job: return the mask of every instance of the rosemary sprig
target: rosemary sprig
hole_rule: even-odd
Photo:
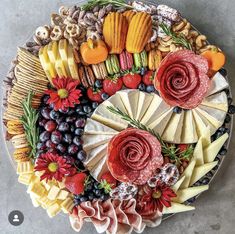
[[[177,35],[176,33],[171,30],[171,28],[166,25],[167,24],[162,23],[159,25],[166,35],[171,37],[173,40],[175,44],[184,46],[186,48],[189,50],[193,50],[192,46],[188,40],[186,39],[185,35],[181,33],[182,34]]]
[[[97,6],[101,6],[100,7],[109,5],[110,4],[116,9],[118,10],[119,9],[123,7],[126,7],[128,9],[133,9],[133,7],[131,5],[127,4],[125,0],[89,0],[87,3],[82,6],[82,10],[88,11]]]
[[[139,121],[132,118],[127,114],[122,112],[120,109],[110,106],[107,107],[107,108],[110,112],[119,116],[124,120],[128,122],[131,126],[142,130],[147,131],[157,138],[159,141],[162,147],[162,154],[170,158],[170,160],[174,161],[177,165],[182,163],[180,162],[183,160],[189,160],[192,155],[193,151],[193,147],[191,146],[188,147],[185,151],[181,152],[180,152],[179,148],[177,148],[175,144],[169,144],[164,142],[158,133],[157,133],[152,129],[149,128],[143,124]]]
[[[31,90],[26,98],[22,103],[23,110],[24,114],[21,118],[21,121],[25,130],[26,137],[30,147],[31,147],[31,150],[29,156],[30,158],[34,158],[36,154],[37,148],[36,150],[36,146],[39,140],[39,129],[38,129],[36,124],[38,119],[38,114],[37,110],[32,107],[32,99],[34,94]]]

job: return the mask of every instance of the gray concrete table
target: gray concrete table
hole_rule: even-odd
[[[146,229],[144,233],[157,233],[161,234],[166,233],[173,234],[230,234],[235,233],[235,166],[234,152],[235,148],[235,139],[233,138],[225,161],[215,180],[211,185],[209,191],[204,193],[196,202],[196,210],[192,212],[177,215],[163,222],[161,226],[156,229]],[[53,219],[49,219],[45,211],[40,208],[34,209],[26,192],[26,187],[18,183],[16,174],[12,167],[5,151],[1,147],[0,168],[0,233],[25,234],[75,233],[71,228],[67,217],[59,215]],[[22,44],[30,36],[37,26],[47,24],[50,19],[50,13],[57,10],[60,5],[72,3],[76,1],[55,0],[51,1],[45,0],[0,0],[0,7],[1,11],[0,18],[0,69],[1,79],[3,79],[8,69],[11,60],[16,53],[16,47]],[[161,0],[156,3],[166,3],[180,10],[182,14],[190,20],[202,33],[206,34],[211,42],[218,45],[224,50],[227,55],[228,60],[226,66],[229,72],[230,83],[235,95],[235,1],[233,0],[199,0],[195,1],[185,0]],[[24,213],[25,219],[22,225],[18,227],[11,226],[8,222],[8,213],[13,210],[19,210]],[[80,233],[95,233],[95,229],[90,225],[85,225]],[[4,140],[0,138],[0,143]]]

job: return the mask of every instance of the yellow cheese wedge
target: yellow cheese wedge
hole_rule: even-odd
[[[196,162],[196,166],[200,166],[204,164],[203,148],[202,141],[202,137],[200,137],[199,141],[197,143],[195,149],[194,147],[193,158]]]
[[[57,197],[58,200],[64,200],[69,196],[69,192],[65,190],[60,190],[60,191]]]
[[[61,209],[59,204],[57,203],[56,203],[52,205],[47,209],[47,213],[50,218],[52,218],[57,215],[60,211]]]
[[[220,137],[209,145],[208,147],[204,149],[203,153],[204,157],[204,161],[207,163],[209,162],[213,162],[215,159],[220,150],[226,141],[229,137],[228,133],[226,133]]]
[[[164,207],[163,212],[163,214],[168,214],[177,213],[190,211],[195,210],[195,207],[187,205],[177,203],[171,202],[171,207]]]
[[[184,189],[189,187],[191,177],[195,166],[196,162],[195,160],[191,160],[191,161],[183,173],[182,176],[185,176],[185,179],[184,180],[180,186],[181,189]]]
[[[199,180],[210,171],[218,164],[218,161],[213,161],[215,162],[207,163],[205,164],[194,168],[193,174],[192,174],[190,182],[190,186],[191,186]]]
[[[68,197],[67,199],[62,202],[60,206],[61,206],[61,210],[65,213],[70,213],[72,210],[74,206],[74,202],[73,202],[72,198]]]
[[[178,190],[176,194],[177,194],[177,197],[172,199],[172,201],[178,203],[182,203],[186,201],[191,198],[192,198],[205,191],[209,189],[209,186],[208,185],[204,185],[202,186],[190,187],[185,189],[179,190]]]
[[[57,73],[60,78],[64,77],[68,77],[68,75],[65,68],[63,61],[61,58],[59,53],[58,52],[56,62],[55,64],[55,68]]]
[[[75,60],[72,47],[70,46],[68,46],[68,58],[67,60],[70,73],[70,74],[73,79],[80,80],[80,79],[78,71],[78,67],[75,61]]]
[[[66,39],[62,39],[59,41],[59,45],[58,47],[60,56],[63,62],[66,72],[69,78],[70,77],[71,77],[70,71],[68,63],[68,47],[70,47],[70,45],[68,45],[68,41]]]
[[[55,186],[52,186],[47,196],[48,198],[48,199],[52,200],[56,200],[57,197],[60,191],[60,188],[54,185]]]
[[[18,180],[18,182],[26,185],[29,185],[32,177],[34,175],[30,173],[27,174],[23,174],[19,175]]]
[[[177,192],[183,182],[185,178],[185,176],[182,176],[177,182],[176,184],[175,184],[171,187],[174,192]]]
[[[211,144],[211,133],[210,128],[208,125],[204,131],[204,134],[202,136],[202,144],[203,148],[204,148]]]
[[[57,41],[53,41],[48,44],[47,52],[49,59],[52,64],[55,64],[57,58],[58,50],[58,43]]]
[[[24,174],[32,173],[34,169],[33,164],[29,161],[25,162],[18,162],[17,167],[17,174],[21,175]]]

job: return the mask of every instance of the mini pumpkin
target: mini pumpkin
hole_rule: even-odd
[[[85,63],[90,64],[98,64],[106,60],[108,55],[108,50],[106,45],[104,41],[100,40],[94,40],[90,38],[88,40],[81,45],[80,50],[81,56]]]

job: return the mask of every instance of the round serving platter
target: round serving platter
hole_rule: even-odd
[[[219,161],[218,165],[214,168],[201,179],[194,185],[197,186],[206,184],[210,184],[216,176],[217,173],[219,169],[220,169],[229,148],[231,138],[232,134],[233,124],[233,115],[229,115],[231,116],[231,121],[228,123],[224,123],[223,127],[224,127],[229,130],[228,131],[229,137],[219,154],[217,155],[216,160]],[[3,119],[4,108],[4,104],[6,96],[6,91],[4,87],[4,79],[2,83],[1,102],[1,132],[3,139],[7,139],[7,133],[5,125]],[[13,146],[11,142],[7,140],[4,140],[2,144],[6,153],[7,154],[14,169],[16,169],[16,162],[14,161],[13,154]],[[221,72],[228,82],[229,84],[229,82],[226,69],[221,69]],[[200,195],[200,194],[186,202],[186,204],[192,204]],[[11,67],[10,67],[8,75],[10,75],[16,65],[13,60]],[[226,91],[228,95],[228,97],[232,98],[232,95],[230,85]],[[168,214],[170,215],[165,215],[163,216],[163,220],[168,218],[175,214]],[[143,1],[154,5],[155,3],[152,1]],[[79,2],[75,4],[81,4],[85,2],[86,1],[79,1]],[[26,41],[26,43],[32,41],[32,37]],[[194,29],[200,33],[200,31],[198,30],[193,26]],[[208,44],[210,44],[209,41]],[[206,181],[206,183],[203,182]],[[213,140],[213,135],[212,138]]]

